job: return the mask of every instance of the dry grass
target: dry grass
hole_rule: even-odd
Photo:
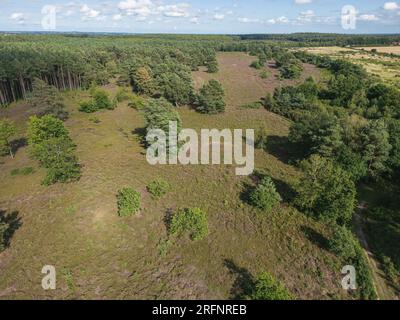
[[[371,51],[374,49],[375,49],[380,53],[387,53],[392,54],[390,53],[396,54],[400,54],[400,46],[387,46],[383,47],[366,47],[356,48],[362,50]]]
[[[255,275],[263,271],[269,271],[286,284],[289,290],[298,297],[308,299],[349,298],[340,287],[340,263],[337,258],[322,248],[320,242],[326,232],[322,224],[313,221],[285,203],[269,215],[251,208],[240,199],[244,184],[251,183],[251,178],[236,177],[232,166],[150,166],[146,161],[142,147],[132,130],[144,127],[143,115],[122,103],[116,110],[96,113],[101,123],[95,124],[88,120],[92,116],[77,112],[77,103],[85,93],[66,93],[66,100],[72,116],[66,123],[77,146],[77,154],[84,166],[82,179],[76,183],[46,187],[39,185],[44,173],[40,169],[30,176],[11,176],[10,171],[15,168],[38,165],[27,156],[26,148],[19,149],[14,160],[3,158],[0,167],[0,209],[10,212],[17,211],[23,225],[14,234],[10,247],[0,255],[0,298],[118,299],[128,298],[135,299],[164,298],[187,299],[225,299],[231,297],[237,280],[245,270]],[[256,71],[248,67],[252,58],[242,54],[219,54],[220,71],[215,77],[221,80],[226,88],[228,105],[226,114],[213,116],[201,115],[186,107],[179,109],[185,127],[200,128],[252,128],[263,122],[272,136],[285,141],[288,130],[288,121],[264,110],[245,110],[238,108],[241,104],[257,100],[282,82],[257,78]],[[168,209],[193,206],[201,207],[208,212],[210,233],[205,240],[194,243],[183,241],[165,247],[166,231],[163,219]],[[288,187],[297,181],[299,174],[296,169],[281,160],[281,155],[257,150],[256,155],[256,166],[263,169],[284,186]],[[138,217],[118,218],[115,195],[120,187],[130,185],[143,194],[143,209]],[[160,177],[170,182],[174,189],[163,200],[153,201],[144,188],[149,182]],[[57,291],[44,291],[41,287],[41,268],[47,264],[54,265],[58,273]],[[24,133],[26,116],[22,103],[7,109],[7,115],[18,120],[20,131]],[[197,85],[212,76],[198,71],[194,76]],[[107,90],[114,91],[116,86],[111,86]],[[166,255],[159,255],[166,248]]]

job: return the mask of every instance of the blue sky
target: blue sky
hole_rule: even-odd
[[[151,33],[221,33],[226,34],[255,33],[329,32],[348,33],[400,33],[400,1],[361,0],[202,0],[78,0],[0,0],[0,30],[7,31],[43,31],[42,21],[45,16],[42,12],[43,7],[47,5],[54,5],[55,20],[45,20],[56,22],[54,31],[89,31],[112,32]],[[355,10],[356,23],[354,29],[344,30],[341,22],[342,8],[347,5],[352,5]]]

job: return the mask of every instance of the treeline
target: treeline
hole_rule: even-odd
[[[250,37],[218,36],[181,36],[165,35],[131,36],[127,35],[115,36],[97,36],[88,34],[54,35],[0,35],[0,104],[5,105],[21,98],[25,100],[32,89],[33,79],[37,78],[61,90],[68,90],[80,88],[87,88],[92,84],[104,84],[117,75],[121,76],[120,80],[130,83],[136,91],[154,96],[162,96],[177,105],[187,103],[191,97],[191,72],[203,66],[210,72],[218,72],[216,52],[246,52],[258,57],[258,63],[261,67],[267,60],[275,60],[283,78],[297,78],[301,72],[301,60],[305,57],[298,57],[273,41],[296,39],[300,45],[304,39],[321,39],[335,45],[343,44],[341,39],[371,39],[371,44],[384,44],[391,41],[395,41],[397,37],[377,36],[357,36],[351,37],[319,34],[282,36],[261,36],[259,41],[252,40],[255,36]]]
[[[375,298],[371,277],[363,252],[349,229],[351,224],[356,204],[357,187],[360,183],[369,184],[381,181],[386,186],[393,186],[387,198],[396,198],[396,189],[400,181],[400,90],[368,75],[362,67],[343,60],[335,60],[325,57],[311,55],[303,52],[295,53],[297,59],[329,69],[331,75],[329,80],[317,83],[313,78],[309,78],[304,82],[296,86],[289,86],[276,89],[273,95],[269,94],[263,100],[264,106],[269,110],[292,120],[288,139],[291,146],[293,159],[299,162],[304,174],[296,190],[297,194],[294,204],[301,210],[329,223],[334,231],[330,243],[331,249],[347,261],[358,267],[358,272],[362,274],[361,298]],[[398,252],[392,249],[382,250],[386,244],[380,244],[379,252],[387,252],[379,258],[389,273],[396,275],[400,269]],[[398,209],[390,232],[392,239],[385,238],[387,243],[399,237],[397,220],[399,215]],[[383,230],[383,216],[374,215],[375,225],[380,224]],[[389,210],[382,208],[379,212],[386,212],[389,217]]]
[[[356,35],[336,34],[314,33],[295,33],[293,34],[260,34],[242,35],[240,36],[242,40],[266,40],[276,42],[280,42],[279,45],[296,46],[331,46],[335,45],[342,46],[350,46],[389,45],[395,42],[400,42],[400,35]]]

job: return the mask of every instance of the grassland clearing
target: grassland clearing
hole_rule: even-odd
[[[141,113],[122,103],[113,111],[101,111],[95,114],[100,123],[90,122],[91,115],[77,112],[78,102],[87,96],[86,92],[76,91],[63,94],[71,116],[66,124],[77,147],[77,154],[83,166],[83,176],[78,182],[47,187],[40,185],[44,172],[28,156],[26,146],[19,149],[15,159],[3,158],[0,175],[0,209],[6,212],[16,212],[22,224],[15,233],[10,248],[0,255],[0,298],[69,298],[194,299],[222,299],[241,296],[241,278],[267,271],[279,279],[297,298],[309,299],[350,298],[340,285],[342,262],[325,249],[326,227],[301,213],[286,203],[266,214],[247,205],[241,198],[247,186],[252,184],[251,177],[242,178],[235,175],[233,166],[177,166],[171,165],[149,166],[135,131],[144,127],[145,123]],[[254,128],[263,123],[269,132],[271,142],[280,141],[279,153],[274,147],[267,153],[258,149],[255,155],[256,167],[271,175],[285,199],[300,174],[295,167],[287,164],[285,146],[289,125],[288,121],[263,109],[245,110],[239,106],[256,101],[275,88],[293,82],[276,80],[275,76],[262,80],[258,71],[249,67],[254,57],[238,53],[222,53],[218,55],[220,71],[214,75],[201,71],[193,73],[193,78],[197,88],[211,78],[220,79],[227,93],[227,112],[214,116],[202,115],[187,107],[178,108],[184,126],[198,130],[202,128]],[[194,243],[184,240],[169,244],[164,220],[166,214],[180,207],[201,207],[208,214],[209,236],[205,239]],[[142,209],[139,215],[127,218],[117,217],[116,193],[122,186],[131,186],[142,194]],[[41,289],[41,268],[47,264],[54,265],[59,273],[57,290],[50,292]],[[146,190],[148,183],[160,177],[170,183],[171,189],[167,196],[157,201],[153,200]],[[20,132],[24,136],[26,113],[23,101],[1,111],[17,121]],[[31,175],[11,177],[10,170],[22,167],[35,167]],[[306,66],[303,78],[319,74],[315,67]],[[110,85],[105,88],[110,93],[116,93],[116,85]],[[269,64],[268,69],[274,75],[278,72]]]

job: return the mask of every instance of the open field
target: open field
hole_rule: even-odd
[[[400,57],[394,56],[393,57],[380,55],[372,52],[368,52],[368,49],[374,49],[369,47],[365,51],[354,48],[346,48],[335,46],[333,47],[302,48],[301,50],[305,50],[311,53],[325,55],[338,59],[345,59],[357,64],[362,65],[368,73],[388,83],[394,84],[399,87],[400,85]],[[399,47],[384,47],[393,51],[400,50]],[[381,52],[385,51],[378,51]]]
[[[0,174],[0,210],[10,213],[15,212],[19,221],[9,249],[0,254],[0,298],[19,299],[23,298],[150,299],[226,299],[240,296],[243,292],[243,282],[266,270],[282,282],[296,297],[306,299],[339,299],[350,298],[340,285],[343,262],[326,250],[326,227],[284,203],[271,213],[266,214],[247,205],[241,199],[246,186],[252,183],[252,179],[235,176],[233,166],[149,166],[135,130],[145,127],[142,114],[122,103],[115,110],[96,113],[101,123],[95,124],[88,119],[92,116],[77,111],[77,103],[88,93],[75,91],[65,93],[65,99],[72,117],[65,122],[77,147],[77,155],[84,166],[81,180],[67,185],[59,184],[48,187],[42,186],[43,171],[28,157],[26,147],[19,148],[14,160],[3,157]],[[300,174],[295,168],[287,163],[286,143],[289,125],[288,121],[263,109],[245,110],[238,107],[244,103],[256,101],[275,88],[290,82],[275,79],[276,70],[269,65],[270,77],[264,80],[249,65],[254,58],[241,53],[224,53],[218,55],[220,71],[215,76],[201,71],[192,74],[196,87],[213,77],[221,81],[227,92],[226,113],[213,116],[199,114],[186,107],[178,108],[185,128],[253,128],[263,122],[269,132],[270,147],[268,153],[256,150],[256,167],[265,171],[275,180],[282,194],[288,197]],[[207,211],[210,234],[206,239],[195,243],[184,241],[168,245],[164,220],[168,211],[181,207],[200,207]],[[115,195],[120,186],[131,186],[141,192],[143,201],[142,210],[138,216],[127,218],[118,218]],[[174,189],[164,199],[157,201],[151,199],[144,186],[159,176],[169,181]],[[47,292],[41,289],[41,267],[48,264],[56,266],[58,274],[57,291]],[[21,134],[25,133],[26,107],[22,101],[0,112],[16,121]],[[36,172],[26,176],[11,176],[11,169],[33,166]],[[306,65],[303,78],[312,75],[318,78],[318,69]],[[105,90],[115,95],[116,85],[108,85]]]
[[[386,53],[391,54],[391,53],[400,55],[400,46],[386,46],[384,47],[363,47],[357,48],[355,49],[370,51],[374,50],[374,49],[378,51],[376,52],[382,53]]]

